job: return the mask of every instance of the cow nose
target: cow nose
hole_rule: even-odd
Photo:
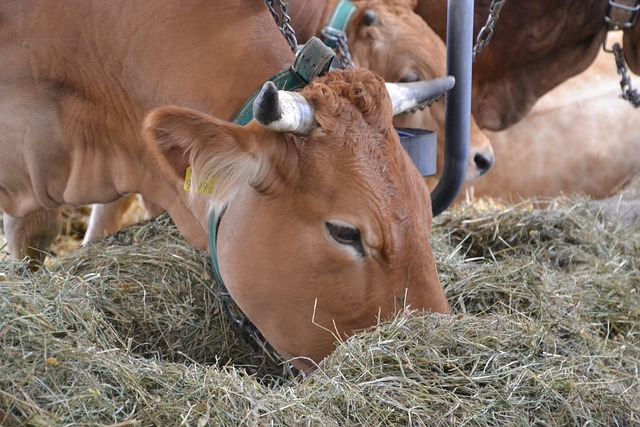
[[[474,162],[476,166],[478,172],[478,176],[482,175],[489,171],[493,166],[495,162],[495,159],[492,153],[476,153],[474,157]]]

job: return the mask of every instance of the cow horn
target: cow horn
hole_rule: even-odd
[[[262,87],[253,104],[253,113],[255,120],[265,128],[279,132],[289,132],[300,135],[308,135],[315,126],[315,121],[313,113],[313,107],[303,96],[296,92],[284,91],[278,90],[273,82],[267,81]]]
[[[438,98],[452,88],[455,84],[455,78],[451,76],[427,80],[404,83],[386,83],[386,87],[392,100],[393,110],[393,116],[419,107]]]

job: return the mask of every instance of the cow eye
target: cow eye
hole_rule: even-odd
[[[416,72],[415,71],[411,71],[407,73],[403,76],[403,77],[399,79],[399,82],[414,82],[420,80],[420,78]]]
[[[365,253],[360,231],[357,227],[342,221],[333,220],[324,223],[329,235],[337,244],[351,247],[362,257],[364,257]]]

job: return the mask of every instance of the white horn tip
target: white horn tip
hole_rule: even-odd
[[[290,91],[278,90],[273,82],[269,81],[264,84],[253,105],[253,113],[255,120],[264,127],[277,132],[288,132],[300,135],[308,135],[315,126],[315,122],[312,105],[299,93]]]

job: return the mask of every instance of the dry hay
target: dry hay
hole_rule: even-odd
[[[475,426],[550,425],[640,426],[640,272],[639,228],[623,228],[585,200],[560,199],[547,211],[524,205],[479,209],[472,207],[449,211],[437,218],[432,237],[441,279],[456,314],[449,316],[405,313],[341,344],[320,370],[306,377],[294,375],[271,350],[248,345],[221,310],[217,288],[211,283],[207,256],[188,248],[166,216],[131,228],[74,253],[46,271],[27,273],[21,263],[3,261],[0,278],[0,417],[6,425],[58,425],[336,425],[470,425]]]

